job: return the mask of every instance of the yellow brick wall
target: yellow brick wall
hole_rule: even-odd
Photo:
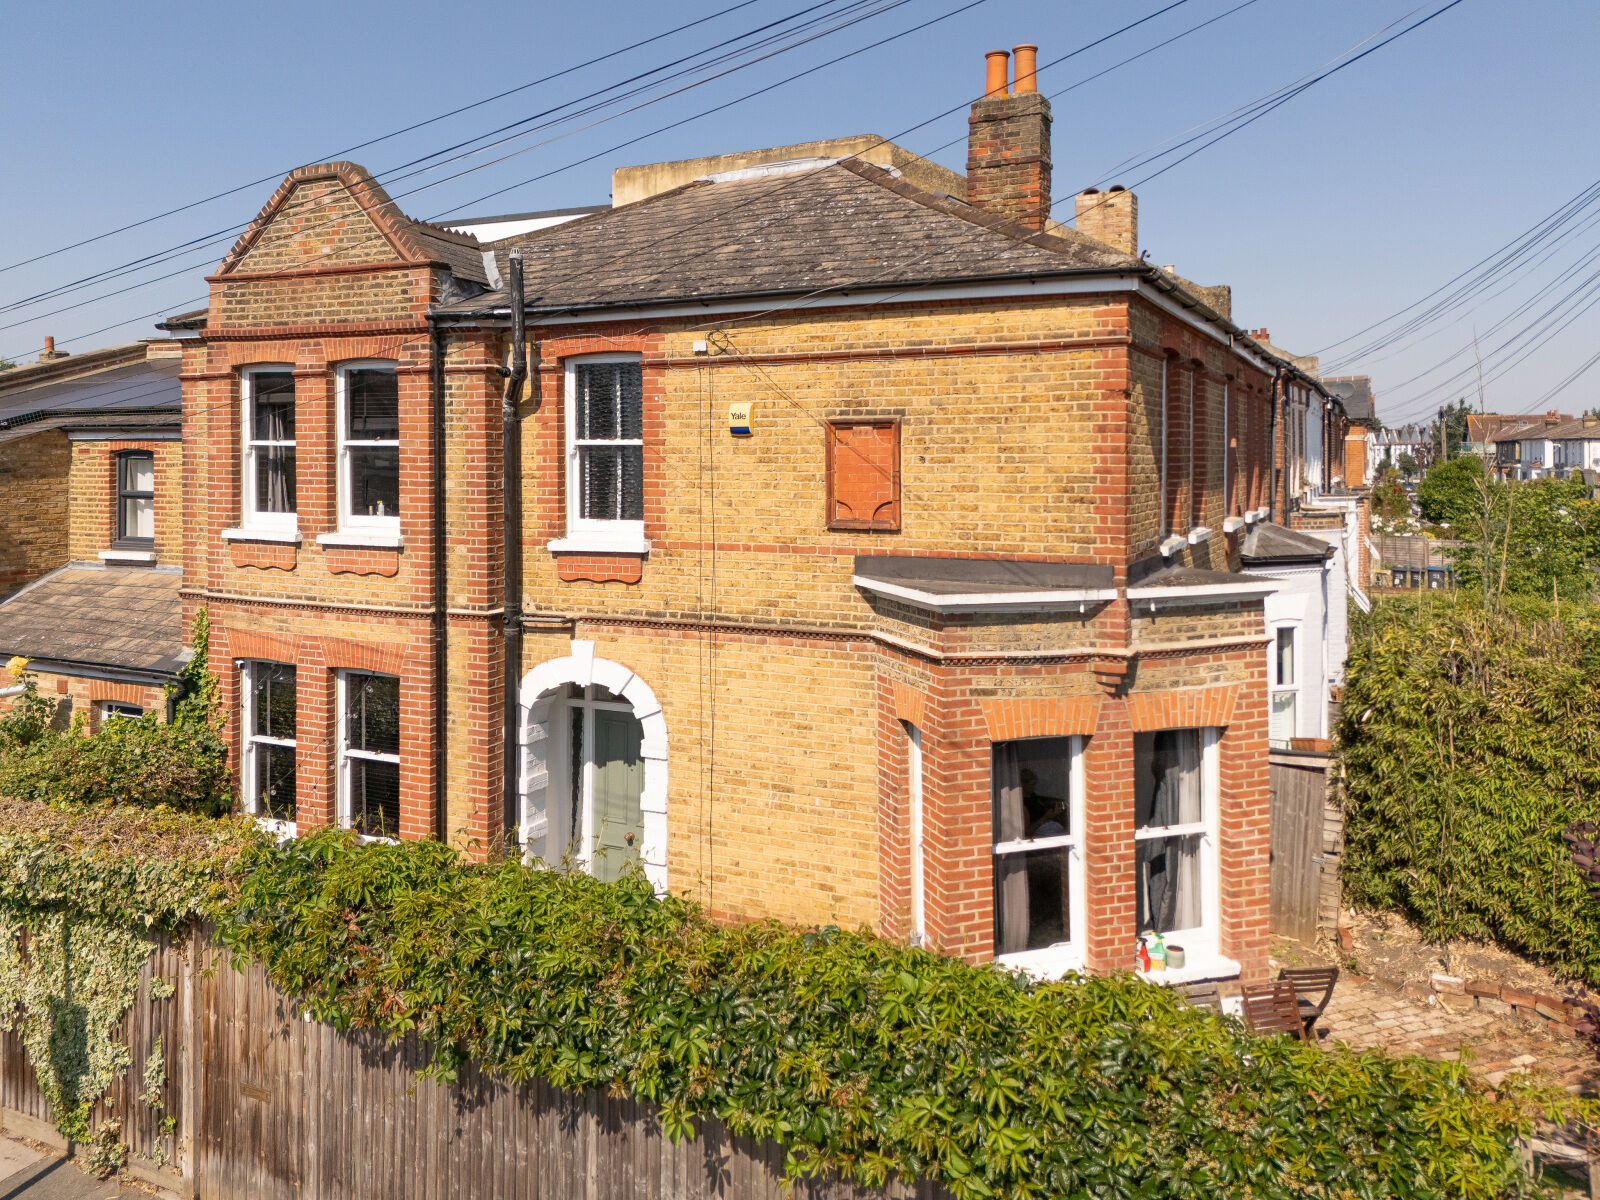
[[[155,479],[155,552],[159,563],[177,565],[182,559],[184,537],[183,445],[177,441],[148,442],[133,439],[114,441],[76,441],[71,446],[69,541],[69,558],[75,561],[96,561],[100,551],[110,548],[116,536],[116,477],[118,452],[129,449],[149,450],[153,454]]]
[[[0,598],[64,564],[68,558],[69,481],[71,454],[66,435],[55,429],[7,442],[0,450]]]

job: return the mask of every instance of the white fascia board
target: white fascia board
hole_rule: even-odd
[[[1206,604],[1264,598],[1277,592],[1282,585],[1275,582],[1252,582],[1248,583],[1175,586],[1128,587],[1126,592],[1129,602],[1136,606],[1149,605],[1151,609],[1162,607],[1197,606]]]
[[[864,590],[907,602],[934,612],[947,613],[1003,612],[1020,610],[1043,611],[1081,610],[1091,604],[1106,603],[1116,599],[1116,589],[1062,589],[1024,593],[1005,592],[989,593],[938,594],[856,575],[852,583]]]

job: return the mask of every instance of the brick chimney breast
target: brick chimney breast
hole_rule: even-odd
[[[1138,257],[1138,203],[1136,194],[1119,185],[1102,192],[1091,188],[1076,196],[1075,226],[1077,231],[1130,256]]]
[[[1050,153],[1051,106],[1047,98],[1034,90],[1015,94],[987,95],[973,103],[969,120],[969,147],[967,171],[967,202],[1034,230],[1043,230],[1050,213],[1051,162]],[[1023,84],[1032,85],[1031,73]]]

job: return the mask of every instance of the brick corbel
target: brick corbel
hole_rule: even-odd
[[[619,582],[625,584],[637,584],[642,578],[643,556],[636,554],[561,554],[556,556],[558,578],[563,581],[588,581],[600,583]]]
[[[398,551],[380,549],[328,547],[325,554],[325,563],[329,572],[335,574],[374,575],[389,577],[395,576],[398,572],[400,556]]]
[[[294,571],[297,565],[297,547],[293,544],[273,542],[251,542],[234,540],[229,543],[230,561],[234,567]]]
[[[1187,689],[1130,695],[1127,702],[1130,722],[1135,732],[1150,732],[1169,729],[1220,727],[1231,724],[1238,688],[1237,683],[1206,688]]]
[[[1108,696],[1115,696],[1126,682],[1130,667],[1129,660],[1120,657],[1098,659],[1093,663],[1092,670],[1097,682]]]

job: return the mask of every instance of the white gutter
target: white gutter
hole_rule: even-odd
[[[1026,592],[981,592],[950,594],[936,594],[855,574],[852,583],[866,591],[911,603],[921,608],[941,613],[1003,612],[1021,610],[1048,611],[1085,610],[1088,605],[1106,603],[1116,599],[1116,589],[1057,589]]]

